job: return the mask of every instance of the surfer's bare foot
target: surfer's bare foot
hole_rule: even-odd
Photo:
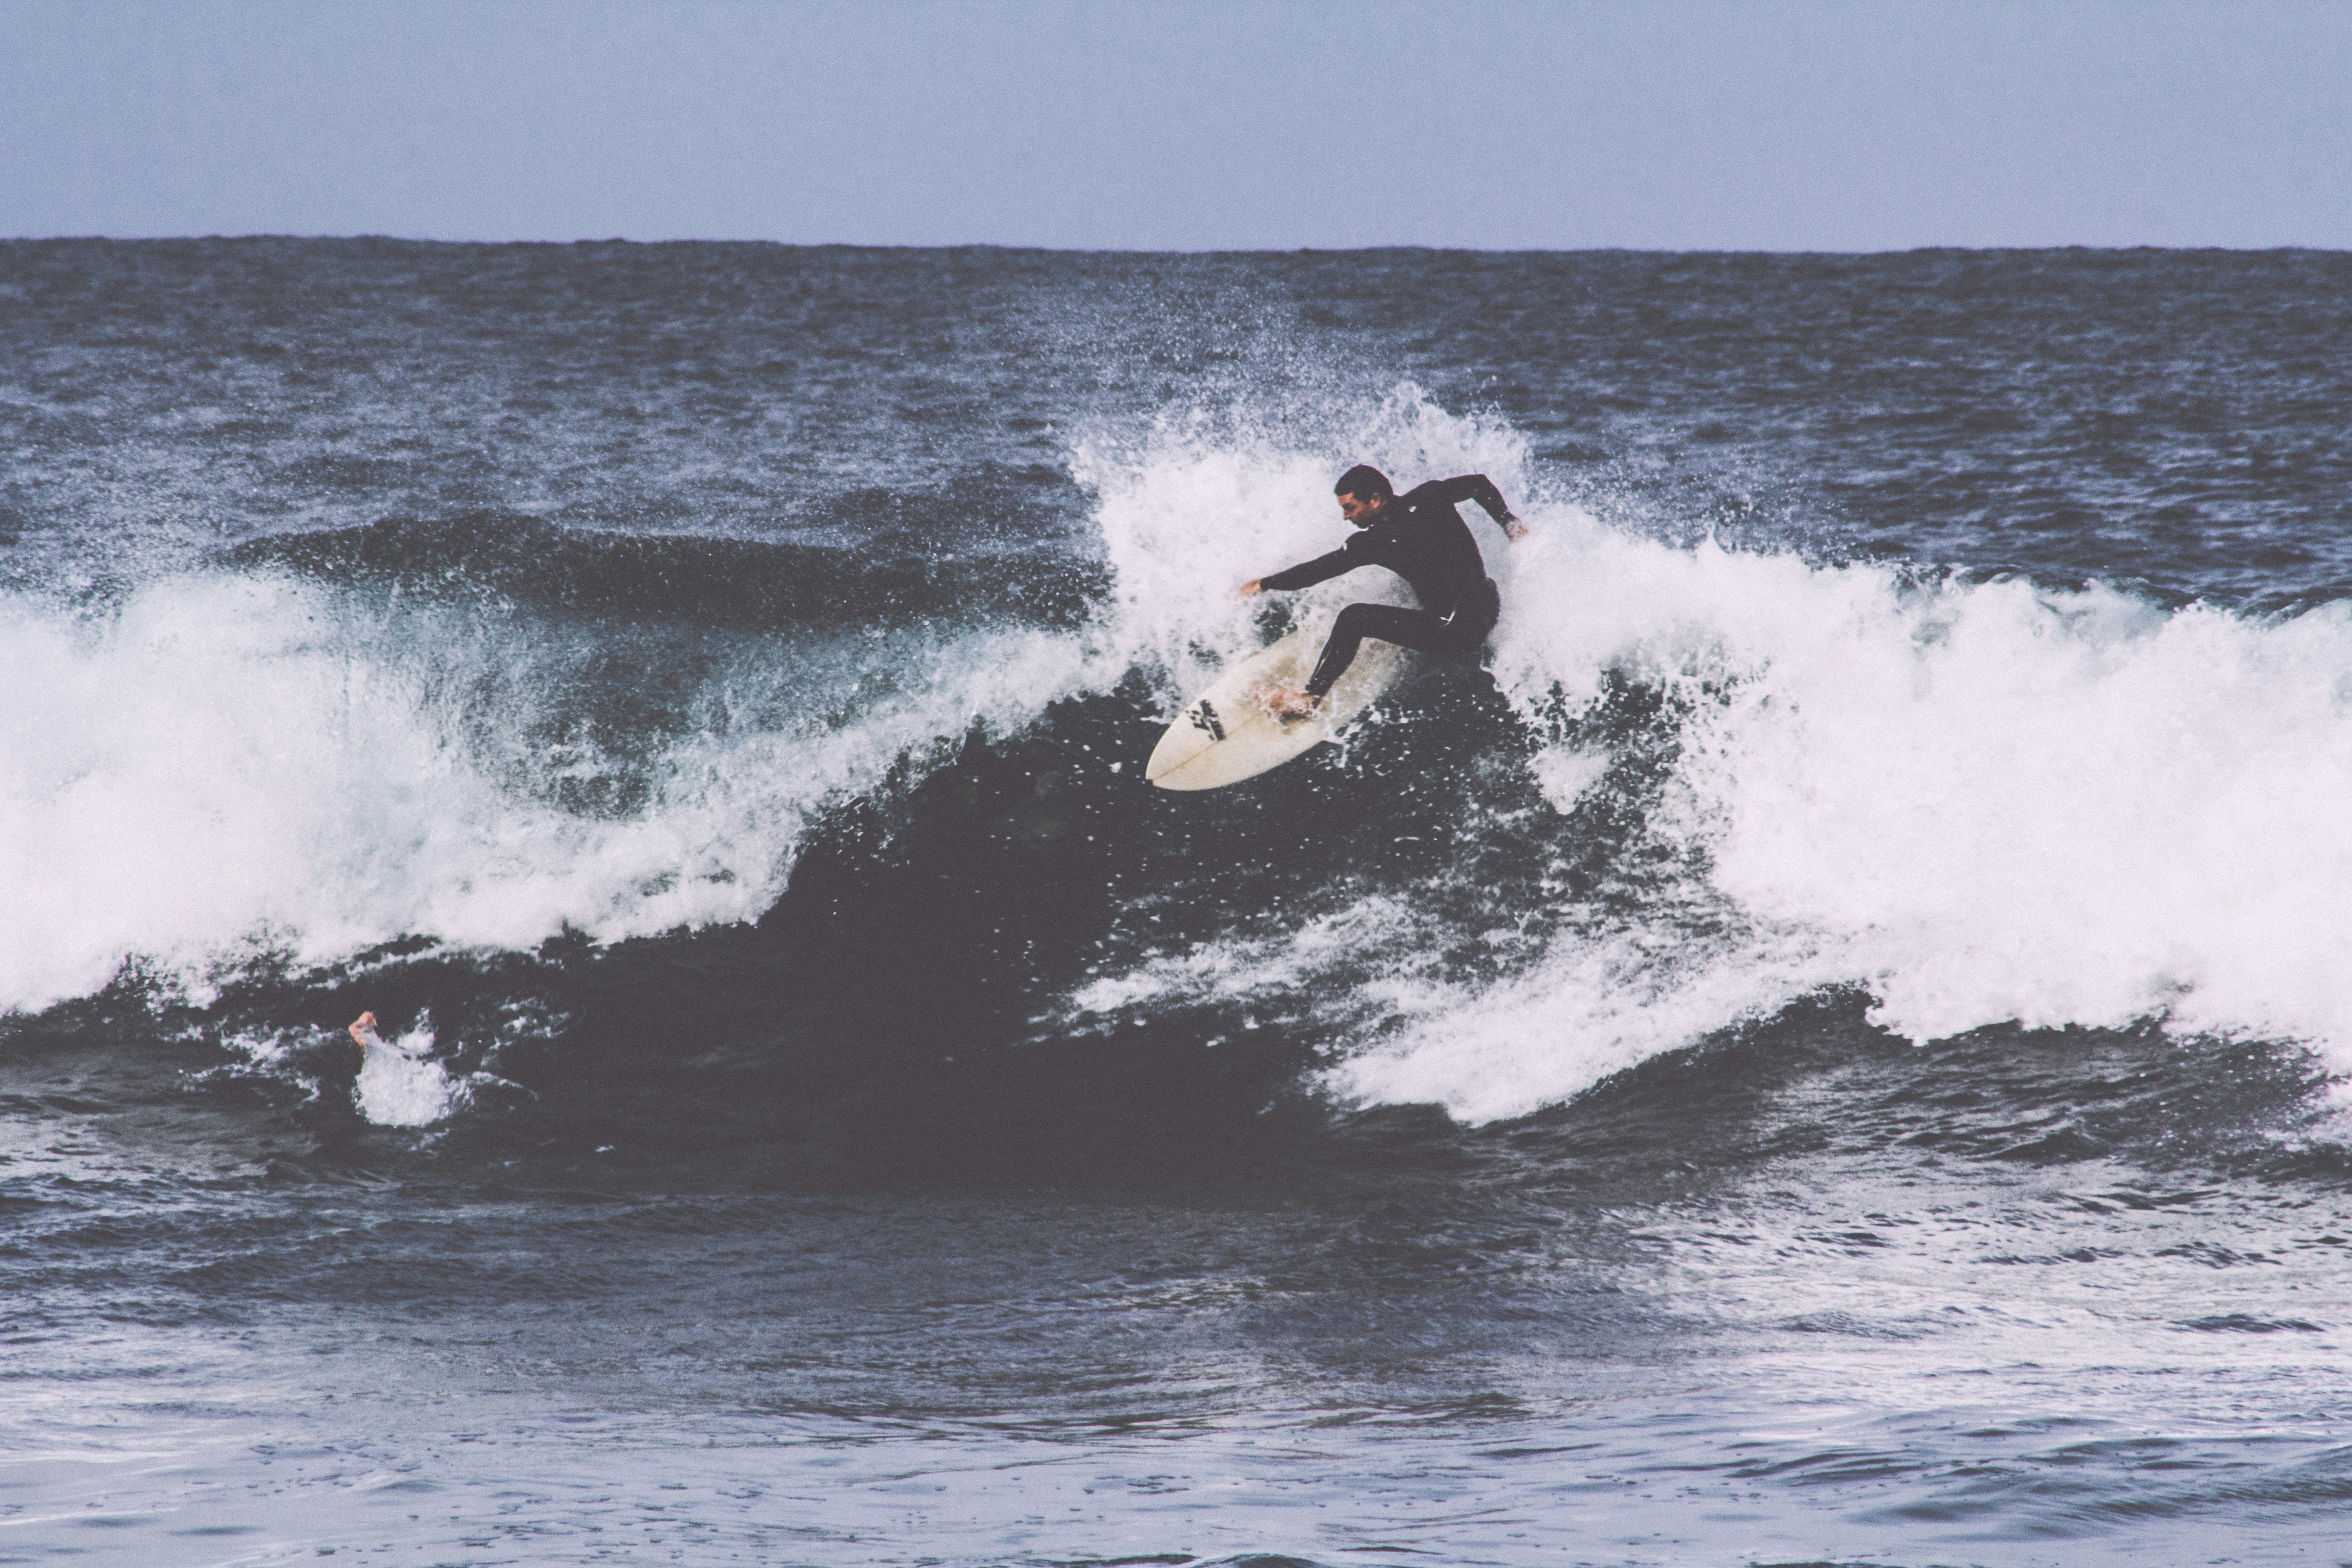
[[[1259,700],[1268,712],[1285,724],[1298,722],[1313,716],[1317,706],[1317,699],[1303,689],[1268,688],[1259,693]]]

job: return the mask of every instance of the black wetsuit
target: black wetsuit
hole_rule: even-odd
[[[1433,654],[1458,655],[1477,652],[1499,618],[1499,595],[1469,529],[1454,508],[1459,501],[1475,500],[1502,526],[1511,516],[1497,488],[1483,474],[1429,481],[1389,501],[1340,549],[1260,580],[1264,588],[1296,591],[1366,565],[1383,565],[1405,579],[1423,606],[1418,610],[1366,603],[1350,604],[1340,614],[1306,689],[1319,701],[1349,666],[1365,637]]]

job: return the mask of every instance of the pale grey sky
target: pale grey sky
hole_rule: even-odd
[[[0,236],[376,233],[434,238],[682,237],[1179,249],[1409,244],[1477,247],[1841,249],[2056,244],[2352,247],[2352,5],[2342,1],[1661,0],[1652,4],[1279,0],[863,0],[858,4],[558,0],[0,0]]]

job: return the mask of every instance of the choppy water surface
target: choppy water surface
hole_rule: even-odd
[[[2011,253],[1809,258],[1368,254],[1235,257],[211,241],[0,245],[0,1266],[5,1291],[0,1561],[947,1563],[2067,1563],[2351,1562],[2352,831],[2351,259],[2330,254]],[[1507,612],[1485,663],[1430,667],[1341,745],[1229,793],[1165,795],[1138,776],[1156,731],[1227,657],[1369,586],[1238,604],[1230,586],[1336,542],[1331,478],[1360,459],[1405,480],[1484,470],[1538,528],[1518,546],[1484,533]],[[341,1026],[366,1007],[390,1042],[361,1072]]]

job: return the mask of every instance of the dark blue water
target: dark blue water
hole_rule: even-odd
[[[213,241],[0,244],[0,1562],[942,1563],[2084,1563],[2336,1562],[2352,1510],[2352,258],[2329,253],[1934,253],[1864,258],[1373,253],[1177,257],[791,248]],[[1379,584],[1236,602],[1231,586],[1338,542],[1331,479],[1366,459],[1402,480],[1487,472],[1536,531],[1480,535],[1507,610],[1483,660],[1424,666],[1338,744],[1230,792],[1171,795],[1139,778],[1158,731],[1230,658]],[[366,1008],[386,1037],[362,1068],[341,1027]]]

